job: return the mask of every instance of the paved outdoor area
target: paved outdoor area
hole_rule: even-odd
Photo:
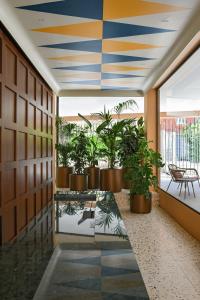
[[[183,186],[182,191],[180,195],[179,196],[180,187],[178,187],[178,183],[172,182],[169,187],[168,192],[169,193],[189,206],[194,209],[200,212],[200,187],[197,181],[194,184],[195,197],[194,197],[192,189],[192,187],[189,183],[189,193],[187,189],[185,194],[185,188]],[[166,191],[171,178],[169,175],[161,173],[160,187],[165,191]]]

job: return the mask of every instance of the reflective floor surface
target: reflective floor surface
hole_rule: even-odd
[[[0,248],[0,300],[27,300],[32,299],[50,259],[52,255],[54,247],[53,242],[52,217],[52,212],[53,208],[51,206],[43,216],[37,223],[32,222],[29,227],[23,235],[21,235],[15,243]]]
[[[0,285],[0,300],[17,300],[32,299],[34,295],[34,300],[89,299],[105,299],[123,300],[134,299],[149,299],[147,292],[127,235],[126,230],[113,194],[112,193],[96,192],[86,193],[82,195],[71,192],[58,192],[55,198],[55,220],[52,219],[52,207],[37,224],[33,224],[29,231],[11,246],[5,247],[1,250],[0,271],[1,276]]]

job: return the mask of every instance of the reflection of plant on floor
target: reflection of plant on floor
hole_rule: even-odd
[[[84,201],[69,201],[67,202],[61,206],[59,205],[57,210],[56,211],[56,217],[60,217],[59,218],[66,214],[69,215],[76,215],[79,211],[84,209],[84,205],[85,205]]]
[[[96,205],[100,210],[98,213],[98,218],[96,218],[96,225],[104,229],[104,232],[106,232],[106,229],[111,227],[112,224],[117,221],[117,225],[112,228],[113,232],[113,234],[123,238],[127,238],[126,232],[122,226],[123,223],[121,217],[119,210],[115,201],[114,196],[112,193],[106,193],[104,197],[101,201],[97,201]]]

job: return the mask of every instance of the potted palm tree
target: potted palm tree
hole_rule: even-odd
[[[99,187],[100,173],[100,169],[98,166],[98,162],[100,155],[101,151],[100,144],[98,140],[98,137],[94,135],[93,135],[88,138],[87,152],[88,154],[87,160],[89,167],[86,168],[86,171],[88,175],[88,188],[91,189],[98,189]]]
[[[130,187],[129,181],[126,180],[126,175],[127,169],[125,166],[128,157],[134,153],[135,153],[138,147],[138,143],[141,138],[145,136],[144,126],[144,122],[142,117],[137,120],[135,119],[130,119],[129,122],[127,121],[123,129],[120,142],[119,149],[119,158],[120,166],[122,166],[123,172],[123,188],[127,189],[131,188]]]
[[[73,140],[73,149],[71,155],[72,160],[74,163],[74,173],[70,175],[70,189],[76,191],[82,191],[87,190],[88,186],[88,176],[86,173],[85,169],[87,162],[88,152],[87,148],[88,140],[84,129],[80,129],[77,133]]]
[[[108,164],[108,168],[102,169],[101,168],[100,175],[100,189],[103,190],[114,192],[120,192],[122,187],[122,169],[117,167],[119,162],[118,158],[119,146],[120,138],[123,127],[124,120],[122,120],[115,123],[111,123],[107,126],[103,128],[97,128],[97,131],[99,135],[99,137],[102,141],[104,145],[104,149],[102,150],[102,154],[105,158],[106,159]]]
[[[104,148],[102,152],[108,163],[108,168],[100,170],[100,189],[113,192],[120,192],[122,187],[122,169],[118,168],[119,164],[120,143],[123,133],[124,127],[133,121],[129,119],[124,119],[120,120],[120,115],[123,110],[137,104],[134,100],[129,100],[120,103],[116,106],[110,111],[104,107],[104,112],[94,114],[99,117],[103,122],[97,127],[96,131],[98,134],[104,145]],[[118,117],[117,121],[112,120],[112,110]]]
[[[57,187],[62,188],[69,188],[69,174],[73,173],[73,168],[71,165],[71,155],[73,146],[72,145],[72,140],[74,136],[75,132],[77,128],[77,125],[73,123],[64,123],[62,118],[57,117],[56,122],[56,126],[58,138],[58,142],[55,146],[57,151],[57,158],[56,179],[56,183]]]
[[[86,124],[86,129],[88,132],[87,154],[87,164],[89,165],[86,169],[86,171],[88,175],[88,189],[98,189],[99,187],[100,170],[98,166],[98,162],[101,152],[101,144],[99,140],[97,133],[96,135],[96,131],[93,127],[92,123],[84,116],[79,113],[78,115]]]
[[[144,137],[139,140],[138,145],[138,149],[132,155],[127,158],[126,165],[128,167],[126,177],[130,183],[130,208],[131,212],[138,213],[149,213],[151,210],[152,204],[150,188],[152,185],[156,191],[158,183],[157,176],[154,175],[154,168],[159,168],[164,166],[160,153],[155,151],[149,147],[149,143],[145,137]]]

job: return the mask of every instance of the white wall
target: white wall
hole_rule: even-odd
[[[89,115],[89,114],[98,112],[103,111],[105,105],[107,109],[111,109],[120,102],[122,102],[129,99],[134,99],[137,103],[138,107],[134,108],[134,110],[129,109],[123,112],[126,113],[132,113],[134,112],[139,113],[143,113],[144,111],[144,98],[142,97],[126,98],[128,97],[93,97],[95,98],[89,97],[72,97],[74,98],[66,97],[60,97],[59,100],[59,115],[62,116],[75,116],[79,113],[83,114],[84,115]]]

